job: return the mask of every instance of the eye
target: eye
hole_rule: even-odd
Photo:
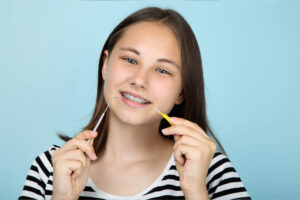
[[[157,71],[163,74],[167,74],[171,75],[169,72],[163,69],[158,69]]]
[[[134,59],[126,57],[122,59],[124,59],[124,60],[131,64],[137,64],[137,63]]]

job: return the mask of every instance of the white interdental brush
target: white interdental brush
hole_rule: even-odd
[[[114,99],[118,98],[119,97],[114,97],[107,106],[106,108],[100,117],[98,121],[93,130],[94,133],[98,128],[98,127],[103,119],[104,116],[111,103],[112,103]],[[93,139],[89,139],[88,142],[91,143],[93,142]]]

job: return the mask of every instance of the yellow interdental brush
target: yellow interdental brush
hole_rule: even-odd
[[[161,114],[163,118],[164,118],[168,121],[170,125],[174,125],[170,122],[170,117],[168,115],[161,112],[156,108],[154,106],[154,110],[160,114]]]

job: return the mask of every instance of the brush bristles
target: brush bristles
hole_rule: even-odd
[[[161,113],[158,109],[154,107],[154,110],[159,113]]]

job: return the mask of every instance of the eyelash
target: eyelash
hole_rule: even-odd
[[[126,57],[123,57],[125,58],[121,58],[131,64],[133,64],[133,63],[129,61],[134,61],[136,65],[137,63],[134,59]],[[165,72],[161,74],[166,74],[170,75],[172,74],[167,71],[168,70],[161,69],[157,69]]]
[[[159,69],[157,70],[161,70],[165,72],[166,73],[162,73],[165,74],[171,75],[169,72],[163,69]]]
[[[134,59],[126,57],[122,59],[124,59],[124,60],[131,64],[134,64],[129,61],[129,60],[133,60],[135,63],[136,65],[137,63]]]

